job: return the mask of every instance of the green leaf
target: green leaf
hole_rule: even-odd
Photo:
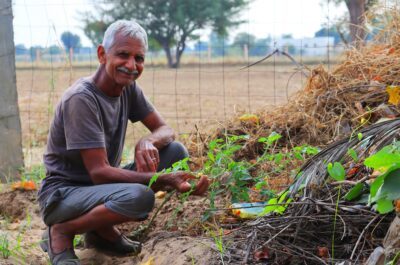
[[[283,137],[279,134],[275,132],[273,132],[268,136],[267,141],[267,143],[270,145],[275,142],[281,138]]]
[[[265,137],[260,137],[258,140],[258,142],[263,143],[267,142],[267,138]]]
[[[149,182],[148,187],[149,188],[151,188],[151,185],[156,182],[156,181],[161,174],[162,173],[157,173],[153,175]]]
[[[299,160],[303,160],[304,159],[300,152],[294,152],[293,154],[295,158]]]
[[[212,152],[208,152],[207,154],[209,159],[213,162],[215,161],[215,157],[213,153]]]
[[[376,201],[375,197],[377,194],[379,189],[382,185],[385,177],[385,175],[382,175],[378,177],[374,180],[375,181],[371,183],[370,188],[370,197],[369,202],[371,203]]]
[[[268,202],[266,206],[264,207],[263,214],[267,214],[275,211],[277,207],[277,205],[276,205],[278,201],[278,199],[276,198],[271,198]]]
[[[332,166],[332,163],[329,163],[327,167],[328,174],[334,179],[338,181],[341,181],[345,179],[345,171],[341,163],[337,162],[335,162]]]
[[[347,154],[356,162],[358,162],[358,156],[355,150],[351,148],[349,150],[348,148]]]
[[[351,201],[357,198],[362,194],[364,185],[361,183],[357,183],[344,197],[345,200]]]
[[[366,166],[380,171],[383,172],[387,170],[391,167],[396,166],[398,169],[400,166],[400,154],[394,153],[392,153],[392,149],[391,146],[385,146],[385,147],[375,154],[365,159],[364,164]]]
[[[268,187],[268,183],[264,180],[257,182],[254,187],[258,190],[260,190],[265,187],[267,188]]]
[[[385,214],[390,212],[393,211],[394,207],[393,206],[393,202],[394,201],[385,199],[381,199],[377,201],[377,211],[381,214]]]
[[[189,158],[187,157],[185,158],[180,160],[176,162],[172,165],[172,170],[173,172],[182,171],[190,171],[188,163]]]
[[[376,199],[378,200],[380,199],[395,200],[400,198],[400,169],[395,169],[397,170],[392,171],[388,174],[386,176],[383,181],[383,183],[376,194]]]
[[[363,137],[363,134],[362,133],[358,133],[357,136],[358,140],[361,141]]]
[[[275,163],[277,163],[281,162],[281,161],[283,158],[283,154],[281,153],[277,153],[274,158]]]

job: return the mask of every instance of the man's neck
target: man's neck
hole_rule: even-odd
[[[108,76],[103,65],[100,65],[96,71],[93,76],[93,81],[97,88],[98,88],[104,93],[108,96],[113,97],[121,96],[120,95],[119,91],[123,91],[123,88],[120,87],[120,85],[116,84],[115,81],[108,77]]]

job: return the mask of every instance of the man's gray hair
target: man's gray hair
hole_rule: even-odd
[[[102,44],[106,51],[107,51],[114,45],[115,35],[118,33],[124,34],[122,35],[127,36],[142,41],[143,45],[144,45],[146,50],[147,50],[148,46],[148,40],[147,35],[145,31],[138,23],[134,21],[122,20],[118,20],[111,24],[107,29],[104,35],[103,41]]]

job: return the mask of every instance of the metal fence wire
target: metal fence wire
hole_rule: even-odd
[[[149,51],[146,57],[145,70],[138,82],[147,96],[181,138],[195,131],[195,126],[204,132],[214,126],[218,126],[240,113],[252,113],[286,103],[289,96],[303,87],[306,79],[298,65],[311,65],[325,64],[328,68],[335,62],[336,56],[344,50],[343,46],[335,43],[333,37],[324,37],[319,39],[313,38],[278,40],[263,44],[251,45],[232,45],[228,38],[216,45],[201,41],[193,42],[182,58],[180,67],[175,69],[167,68],[164,52]],[[14,31],[23,31],[30,35],[32,40],[35,32],[48,30],[48,46],[42,47],[16,44],[15,50],[17,86],[26,164],[40,163],[50,124],[58,101],[65,90],[78,78],[92,74],[98,66],[96,48],[86,47],[69,51],[63,48],[57,36],[62,30],[49,23],[49,25],[37,25],[30,23],[26,25],[14,24]],[[134,124],[128,128],[126,145],[128,150],[132,148],[136,140],[147,132],[143,126]],[[294,63],[280,52],[273,53],[268,59],[250,67],[246,67],[272,53],[277,49],[288,54],[299,64]],[[25,9],[28,21],[33,3],[19,2],[12,7],[20,5]],[[45,7],[50,3],[38,1],[33,4]],[[65,9],[67,2],[58,3],[60,9]],[[71,26],[64,25],[72,31],[76,29]],[[254,26],[263,26],[247,24],[247,28]]]

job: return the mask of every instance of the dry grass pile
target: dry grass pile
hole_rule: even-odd
[[[399,140],[399,129],[400,119],[374,124],[381,119],[392,119],[400,116],[400,36],[400,13],[396,10],[386,16],[387,24],[377,36],[375,40],[362,47],[350,49],[344,54],[343,62],[330,71],[321,66],[311,70],[307,84],[303,90],[294,95],[288,103],[273,110],[258,112],[255,120],[233,119],[226,127],[218,130],[210,138],[223,138],[229,135],[241,135],[246,134],[251,136],[238,158],[243,159],[253,159],[264,151],[256,139],[270,135],[273,131],[283,135],[278,144],[283,148],[305,144],[322,146],[337,141],[306,163],[302,168],[295,182],[290,188],[293,200],[282,216],[272,214],[244,224],[238,228],[226,226],[225,229],[232,229],[225,241],[230,243],[223,258],[231,264],[331,264],[349,261],[353,264],[365,263],[370,253],[381,244],[390,223],[393,219],[393,214],[381,215],[364,204],[345,201],[341,199],[356,183],[361,183],[367,187],[373,177],[369,169],[361,166],[364,158],[395,140]],[[328,162],[343,161],[348,179],[340,183],[327,181],[326,167]],[[350,147],[356,150],[360,160],[358,164],[350,161],[347,152]],[[201,154],[200,150],[206,150],[206,141],[203,136],[202,145],[192,145],[192,154]],[[359,130],[365,138],[361,141],[353,134]]]
[[[386,25],[377,36],[375,40],[360,48],[351,48],[344,53],[342,62],[330,71],[322,66],[310,70],[308,80],[304,89],[293,95],[287,104],[275,108],[255,113],[260,120],[256,122],[240,121],[237,117],[233,119],[223,128],[217,130],[210,138],[223,137],[227,134],[238,135],[246,134],[251,135],[242,157],[252,159],[260,153],[260,145],[256,142],[259,137],[268,135],[274,131],[284,136],[279,143],[284,146],[293,146],[305,143],[319,146],[323,146],[333,141],[347,136],[354,131],[374,123],[382,118],[391,118],[398,117],[400,113],[398,98],[399,92],[396,88],[392,89],[391,103],[388,103],[389,99],[388,86],[395,86],[400,84],[400,19],[397,9],[386,16]],[[200,155],[205,143],[198,144],[200,137],[192,138],[191,153]],[[202,140],[207,141],[204,135]]]
[[[389,226],[394,217],[393,213],[382,215],[378,213],[369,206],[365,205],[367,198],[358,197],[359,201],[349,201],[343,199],[343,195],[348,193],[357,183],[361,183],[366,189],[376,177],[373,171],[363,165],[364,159],[383,147],[400,138],[400,118],[395,120],[379,123],[362,130],[364,137],[361,141],[356,137],[346,138],[333,144],[322,151],[304,164],[290,190],[294,199],[282,216],[270,215],[262,217],[255,221],[246,223],[240,228],[234,231],[231,236],[233,244],[226,254],[226,259],[233,260],[232,264],[267,262],[274,264],[337,264],[348,260],[353,264],[365,264],[369,256],[379,245],[381,247]],[[346,170],[346,181],[334,181],[328,177],[325,164],[341,160]],[[348,148],[354,149],[360,159],[357,164],[347,153]]]

